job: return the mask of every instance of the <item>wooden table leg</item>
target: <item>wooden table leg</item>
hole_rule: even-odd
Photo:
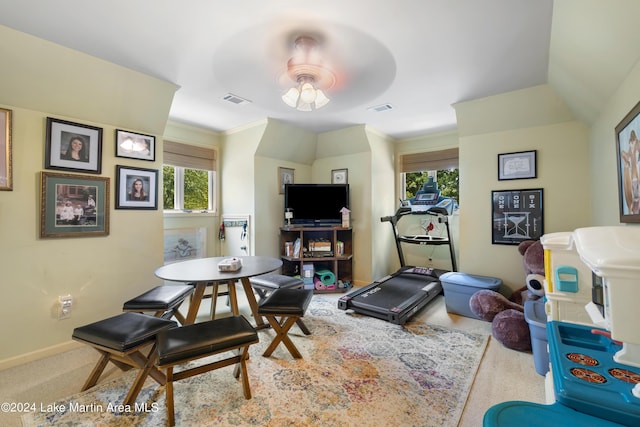
[[[198,282],[196,283],[194,292],[191,297],[189,308],[185,321],[185,325],[189,325],[195,323],[196,317],[208,282],[204,281],[202,282]]]
[[[254,318],[256,323],[256,329],[261,329],[269,326],[264,323],[263,317],[257,313],[258,309],[258,304],[255,297],[249,278],[243,277],[241,281],[244,290]]]
[[[236,292],[235,284],[235,280],[227,282],[229,299],[230,304],[233,315],[237,316],[239,315],[239,311]]]

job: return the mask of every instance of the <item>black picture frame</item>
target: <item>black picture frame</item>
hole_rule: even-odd
[[[638,139],[640,135],[640,101],[621,121],[615,128],[617,165],[617,173],[619,208],[619,217],[621,223],[640,223],[640,140]]]
[[[102,128],[74,122],[47,117],[46,122],[45,169],[82,172],[96,174],[100,174],[102,165]],[[77,142],[81,142],[81,148],[78,152],[79,159],[74,157],[71,147]]]
[[[532,179],[537,177],[537,150],[526,151],[498,154],[498,180]]]
[[[116,157],[128,158],[149,161],[155,161],[155,136],[137,133],[120,129],[116,129],[115,134],[115,139]]]
[[[115,209],[122,209],[153,210],[158,210],[158,170],[154,169],[138,168],[120,165],[116,165],[116,182]],[[134,188],[137,184],[141,184],[142,195],[134,195]]]
[[[42,171],[41,176],[40,226],[40,238],[47,238],[105,236],[109,234],[109,222],[110,178],[87,175],[54,173]]]
[[[525,240],[538,240],[544,233],[543,188],[533,189],[501,190],[491,191],[492,203],[492,210],[491,214],[492,224],[492,244],[518,245]]]

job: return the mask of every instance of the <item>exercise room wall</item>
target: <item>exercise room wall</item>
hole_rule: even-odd
[[[539,123],[555,119],[548,115],[547,101],[558,102],[545,88],[542,96],[535,92],[540,88],[533,88],[530,96],[521,92],[500,95],[482,100],[467,110],[468,114],[480,114],[490,110],[495,115],[505,114],[504,128],[471,135],[470,128],[461,128],[460,149],[460,191],[465,207],[460,213],[460,260],[461,270],[467,273],[498,277],[511,289],[520,288],[524,283],[521,256],[514,245],[495,245],[491,243],[491,190],[544,188],[544,233],[566,231],[590,225],[590,208],[591,190],[585,183],[589,182],[589,160],[588,129],[580,121],[566,120],[566,116],[560,115],[556,122],[544,125]],[[497,157],[499,153],[537,150],[537,179],[497,181]],[[532,113],[532,120],[539,125],[514,129],[510,126],[509,111],[519,111],[521,102],[536,100],[540,105],[527,105],[526,109]],[[494,128],[500,128],[500,122],[493,117]],[[525,120],[527,117],[514,117],[515,121]],[[536,109],[545,111],[536,117]]]

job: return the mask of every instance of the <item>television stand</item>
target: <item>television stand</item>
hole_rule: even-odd
[[[311,289],[316,293],[328,293],[345,292],[351,289],[353,278],[352,266],[353,250],[352,229],[334,225],[330,226],[325,226],[318,224],[311,226],[292,225],[280,227],[280,252],[283,263],[282,268],[282,274],[290,276],[300,276],[305,282],[305,287]],[[335,283],[315,284],[320,277],[313,277],[315,273],[329,271],[335,278]],[[294,249],[297,240],[299,240],[299,251],[295,254]],[[312,275],[305,277],[305,272]],[[321,277],[327,279],[326,274]],[[317,242],[323,243],[319,246]],[[290,248],[288,253],[286,247]]]

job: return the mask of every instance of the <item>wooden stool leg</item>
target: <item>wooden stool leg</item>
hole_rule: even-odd
[[[162,385],[166,382],[166,376],[155,368],[155,361],[157,357],[156,345],[155,342],[150,352],[150,356],[146,358],[139,352],[132,353],[130,358],[138,364],[142,363],[135,379],[123,403],[125,405],[133,405],[147,378],[150,374],[154,379]]]
[[[246,346],[241,349],[240,362],[236,366],[234,373],[235,377],[241,376],[243,392],[245,399],[251,399],[251,394],[246,362],[249,357],[248,350],[249,352],[249,346]]]
[[[97,350],[100,352],[101,356],[86,381],[81,390],[81,391],[85,391],[90,388],[94,386],[97,382],[109,361],[110,357],[109,353],[103,351]]]
[[[288,336],[288,332],[299,317],[295,316],[285,318],[284,317],[280,323],[275,316],[265,316],[271,325],[276,334],[273,340],[263,354],[263,356],[267,357],[271,355],[280,342],[284,344],[294,358],[302,358],[302,356]]]
[[[166,374],[167,379],[166,388],[166,405],[167,417],[169,426],[174,426],[175,424],[174,404],[173,381],[173,367],[168,367]]]
[[[173,316],[177,319],[181,326],[186,324],[186,319],[178,310],[179,307],[176,307],[175,312],[174,310]]]
[[[303,321],[302,318],[298,318],[296,321],[296,323],[301,330],[305,335],[311,335],[311,332]]]

